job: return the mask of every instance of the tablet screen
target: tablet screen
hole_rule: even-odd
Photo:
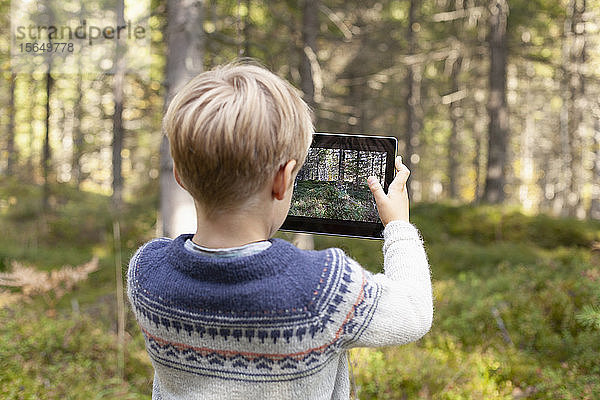
[[[338,134],[315,134],[304,164],[296,177],[290,210],[282,229],[306,232],[373,238],[381,238],[383,227],[379,219],[374,199],[367,183],[367,178],[372,175],[377,176],[386,191],[394,175],[394,161],[396,146],[396,139],[392,137],[369,136]]]

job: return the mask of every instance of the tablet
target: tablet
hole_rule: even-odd
[[[397,141],[394,137],[322,133],[315,133],[304,164],[298,173],[294,185],[294,190],[288,215],[280,229],[288,231],[377,239],[383,239],[383,227],[378,214],[373,196],[367,184],[367,178],[372,175],[377,176],[386,191],[395,174],[394,164],[396,155]]]

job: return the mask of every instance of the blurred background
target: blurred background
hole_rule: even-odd
[[[167,143],[161,132],[161,116],[172,95],[195,74],[240,57],[252,57],[297,87],[313,110],[316,131],[396,136],[400,154],[410,170],[411,219],[423,235],[433,274],[436,308],[433,331],[418,343],[390,349],[360,349],[351,353],[354,397],[364,399],[430,399],[600,399],[600,85],[600,2],[593,0],[445,0],[356,1],[314,0],[287,1],[231,0],[62,1],[0,0],[0,70],[0,398],[150,398],[153,373],[141,336],[123,295],[124,275],[133,250],[152,237],[193,231],[193,207],[173,181]],[[339,246],[375,273],[382,270],[381,242],[330,237],[299,238],[286,232],[277,235],[316,248]]]

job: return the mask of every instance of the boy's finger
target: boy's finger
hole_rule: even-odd
[[[378,179],[374,176],[370,176],[367,181],[370,189],[377,203],[386,196],[382,186],[381,185]]]
[[[405,188],[410,172],[406,166],[400,163],[400,167],[397,171],[397,174],[391,183],[388,190],[388,195],[390,191],[401,191]]]
[[[395,161],[395,167],[396,171],[400,171],[402,166],[402,157],[400,156],[396,156]]]

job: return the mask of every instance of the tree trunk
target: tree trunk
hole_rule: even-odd
[[[41,165],[42,169],[43,179],[42,202],[42,207],[45,212],[49,207],[49,183],[51,151],[50,144],[50,105],[53,83],[53,79],[51,73],[51,61],[48,64],[48,70],[46,73],[46,101],[45,108],[46,112],[45,119],[45,132],[43,144],[42,159]]]
[[[490,21],[489,43],[490,53],[489,95],[488,106],[489,123],[488,134],[488,158],[486,179],[483,197],[484,201],[494,204],[503,202],[505,197],[504,187],[506,180],[506,169],[507,149],[509,134],[509,125],[506,95],[507,57],[508,51],[506,37],[507,18],[509,10],[507,0],[491,0],[490,5],[491,16]]]
[[[572,5],[572,20],[571,29],[573,41],[570,45],[570,67],[568,71],[569,95],[569,113],[568,128],[570,160],[569,168],[571,172],[567,200],[567,216],[584,218],[585,214],[583,207],[581,193],[584,179],[583,175],[582,155],[583,139],[582,141],[583,114],[586,107],[585,84],[583,70],[586,59],[585,25],[583,17],[586,10],[586,0],[573,0]]]
[[[408,90],[405,101],[405,105],[407,114],[406,125],[406,135],[405,139],[406,147],[402,160],[409,170],[412,170],[412,158],[419,141],[418,135],[421,129],[422,120],[421,99],[421,67],[418,63],[414,63],[408,66],[406,81],[406,86]],[[417,26],[416,14],[420,1],[416,0],[410,0],[408,22],[407,32],[408,50],[408,54],[412,55],[416,53],[417,45],[417,39],[415,33],[415,29]],[[410,187],[411,176],[406,186]]]
[[[570,160],[568,123],[569,119],[569,86],[568,82],[569,76],[568,70],[570,69],[569,45],[570,41],[572,16],[568,15],[565,21],[562,48],[562,60],[560,82],[560,94],[562,102],[559,114],[559,146],[558,155],[557,181],[554,188],[555,195],[552,204],[552,213],[555,215],[560,215],[564,216],[568,215],[566,204],[568,196],[568,184],[571,180],[571,176],[572,172],[570,168],[571,165]],[[572,11],[572,6],[567,9]]]
[[[477,204],[480,202],[481,182],[482,176],[481,165],[482,157],[481,153],[483,148],[482,143],[482,137],[483,129],[478,129],[478,124],[476,121],[475,125],[473,135],[474,133],[475,149],[475,155],[473,159],[473,165],[475,172],[475,183],[474,192],[473,203]]]
[[[300,75],[300,85],[304,95],[304,99],[309,106],[314,110],[316,106],[315,95],[315,78],[314,73],[317,61],[316,57],[317,51],[316,40],[319,27],[318,20],[318,6],[319,0],[304,0],[302,7],[302,47],[300,65],[299,71]],[[314,249],[314,239],[312,235],[301,233],[296,233],[292,240],[295,245],[302,249]],[[319,167],[320,156],[317,160],[317,171]],[[313,122],[317,122],[314,119],[313,113]]]
[[[10,77],[9,100],[8,110],[9,116],[8,133],[6,149],[7,147],[7,156],[6,175],[9,176],[13,175],[17,158],[14,144],[15,132],[15,115],[16,111],[15,100],[15,94],[17,74],[13,72]]]
[[[582,68],[586,59],[585,46],[585,26],[583,18],[586,7],[586,0],[570,0],[567,7],[567,14],[564,24],[562,51],[562,63],[561,67],[562,75],[560,82],[562,102],[560,114],[560,177],[557,186],[557,195],[553,205],[553,212],[557,215],[574,217],[575,216],[583,217],[585,213],[582,205],[581,192],[583,183],[582,146],[581,130],[583,122],[583,112],[586,106],[584,78]]]
[[[302,39],[303,45],[301,53],[302,54],[300,67],[301,87],[304,94],[304,99],[311,108],[315,108],[315,85],[313,71],[313,65],[316,61],[314,58],[317,53],[316,40],[319,27],[318,22],[318,4],[319,0],[304,0],[303,4],[302,25]]]
[[[344,172],[345,164],[345,154],[344,149],[339,149],[339,155],[338,176],[338,182],[343,183],[345,176]]]
[[[179,89],[192,78],[203,70],[203,54],[204,40],[202,24],[202,0],[167,0],[167,48],[166,83],[167,91],[165,103],[165,111],[172,98]],[[161,160],[160,179],[161,192],[160,196],[162,228],[162,235],[169,237],[173,237],[181,233],[195,231],[196,227],[194,202],[191,196],[176,183],[173,174],[173,161],[170,154],[168,140],[164,135],[160,149]]]
[[[446,61],[452,63],[450,72],[451,92],[453,96],[450,100],[450,104],[449,111],[451,124],[451,130],[448,145],[448,194],[451,199],[457,199],[460,197],[459,180],[459,170],[460,162],[459,157],[462,153],[460,147],[460,139],[464,125],[463,111],[461,105],[462,96],[459,96],[461,87],[460,80],[460,74],[462,69],[463,59],[463,49],[460,43],[460,38],[461,34],[464,30],[464,23],[458,19],[451,22],[451,31],[453,36],[452,47],[457,54]],[[454,0],[451,4],[450,12],[455,12],[464,11],[465,3],[461,0]]]
[[[592,188],[592,197],[588,214],[589,218],[600,220],[600,104],[597,104],[597,108],[594,117],[594,143],[593,147],[594,159],[593,177]]]
[[[251,33],[250,11],[251,9],[251,0],[246,0],[246,10],[247,8],[246,15],[244,21],[243,33],[244,39],[244,46],[243,55],[246,57],[252,57],[250,48],[251,42],[250,43]]]
[[[358,188],[360,183],[360,179],[361,159],[361,153],[362,152],[358,151],[356,153],[356,172],[354,182],[355,187]]]
[[[117,369],[117,376],[122,380],[124,376],[124,355],[125,315],[124,308],[121,254],[121,231],[119,222],[123,207],[122,194],[123,189],[122,160],[123,139],[124,135],[122,121],[125,73],[126,40],[116,37],[115,58],[113,81],[113,97],[114,103],[113,126],[112,159],[112,181],[113,227],[113,232],[115,259],[116,297],[118,314],[117,319],[118,346]],[[124,13],[124,0],[117,0],[116,9],[116,22],[117,27],[125,26]]]
[[[113,95],[114,103],[113,126],[112,157],[112,201],[114,210],[118,215],[122,208],[122,195],[123,187],[122,164],[123,134],[122,113],[123,115],[123,91],[125,72],[124,58],[125,50],[125,44],[119,38],[116,39],[115,60],[115,67],[113,79]],[[117,27],[125,26],[124,15],[124,0],[117,1]]]
[[[450,119],[452,123],[448,146],[448,166],[449,188],[449,197],[456,200],[459,196],[458,174],[459,162],[459,155],[462,154],[460,149],[459,138],[463,126],[463,122],[461,104],[461,100],[457,99],[450,103]],[[456,93],[460,90],[459,77],[462,64],[462,57],[460,54],[453,63],[451,75],[452,89],[452,93]]]
[[[84,135],[81,129],[83,92],[82,71],[82,56],[77,56],[77,74],[76,93],[78,97],[75,101],[73,107],[73,113],[72,136],[73,143],[71,165],[71,182],[75,184],[79,189],[82,179],[81,167],[80,163],[83,152]],[[82,2],[79,17],[82,21],[85,10],[85,3]]]
[[[520,159],[521,159],[519,196],[519,200],[524,210],[527,211],[533,209],[532,194],[531,190],[534,183],[534,141],[536,129],[535,110],[532,106],[535,100],[532,94],[532,89],[530,84],[530,80],[534,79],[534,66],[527,62],[524,69],[526,74],[524,78],[525,82],[524,86],[525,96],[524,113],[525,111],[525,125],[521,132],[521,150]]]
[[[54,80],[52,76],[53,52],[46,52],[44,55],[47,68],[46,69],[46,83],[45,124],[45,131],[42,154],[41,164],[43,177],[42,200],[42,210],[46,212],[49,208],[49,200],[50,192],[49,188],[51,155],[50,138],[51,97],[54,84]],[[53,26],[55,18],[51,3],[45,3],[48,26]],[[53,38],[49,38],[51,34],[47,33],[45,38],[47,42],[53,43]]]
[[[487,120],[488,115],[485,102],[485,97],[483,88],[475,91],[474,96],[474,104],[475,108],[473,126],[472,124],[475,152],[472,161],[472,165],[474,170],[475,180],[474,194],[472,204],[479,204],[482,197],[482,184],[484,181],[484,162],[487,158],[487,146],[483,143],[486,136]],[[486,85],[484,81],[487,77],[487,73],[478,67],[475,71],[474,81],[479,88],[482,88]]]
[[[27,125],[27,142],[25,148],[32,148],[35,142],[35,136],[33,126],[36,119],[33,111],[37,105],[37,101],[36,96],[29,96],[27,107],[25,107],[27,114],[23,120],[30,121],[32,122]],[[30,151],[25,154],[27,154],[25,162],[24,174],[29,181],[33,181],[36,174],[35,162],[33,158],[33,152]],[[28,74],[28,77],[26,87],[26,92],[35,93],[39,90],[37,82],[31,74]]]
[[[73,143],[73,151],[71,165],[71,180],[79,189],[82,179],[80,160],[83,153],[83,146],[84,140],[83,133],[81,129],[82,110],[82,106],[81,104],[83,100],[82,93],[82,84],[81,67],[79,67],[79,72],[77,75],[77,87],[76,92],[78,97],[75,101],[73,113],[73,123],[72,127]]]

